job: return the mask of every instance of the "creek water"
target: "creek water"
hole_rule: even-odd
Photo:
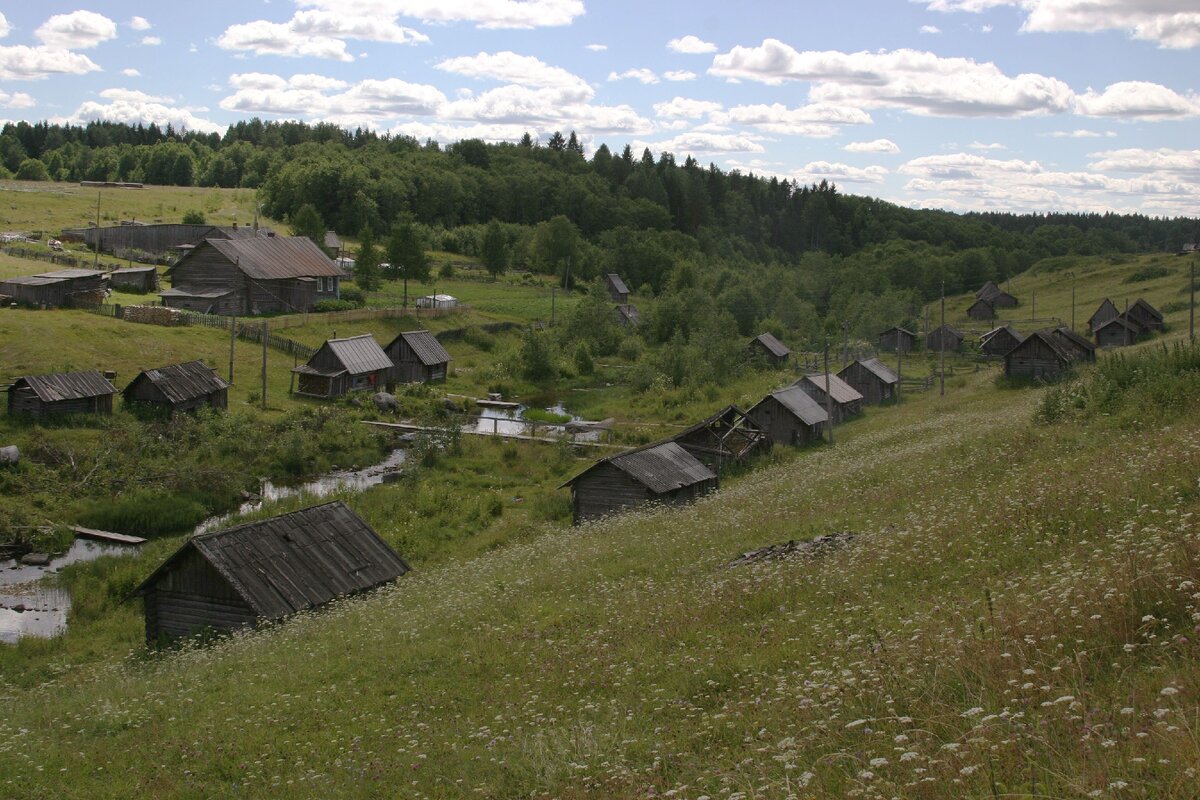
[[[583,422],[583,418],[568,411],[560,403],[544,409],[552,413],[570,417],[568,422],[556,423],[528,420],[523,418],[530,406],[522,405],[512,408],[481,407],[473,430],[479,433],[505,436],[536,435],[551,437],[569,435],[576,441],[595,441],[599,439],[599,431],[585,430],[569,434],[565,427],[570,422]]]

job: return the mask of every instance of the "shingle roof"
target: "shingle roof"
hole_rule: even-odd
[[[200,360],[144,370],[123,390],[126,398],[139,381],[146,380],[159,389],[171,403],[179,403],[201,397],[228,388],[228,384],[211,368]]]
[[[1062,337],[1071,342],[1075,346],[1087,352],[1095,351],[1095,346],[1092,342],[1078,334],[1068,327],[1060,327],[1049,331],[1053,334]]]
[[[260,617],[275,619],[328,602],[339,596],[366,590],[394,580],[410,570],[410,566],[346,505],[338,501],[193,537],[135,590],[140,595],[151,589],[160,574],[189,550],[195,550],[219,572]]]
[[[790,350],[771,333],[767,332],[759,335],[752,340],[761,344],[774,356],[780,358],[786,357],[790,354]]]
[[[948,324],[946,324],[932,330],[931,330],[927,336],[933,336],[938,335],[943,330],[956,338],[960,339],[964,339],[964,334],[954,327]]]
[[[422,363],[427,366],[449,362],[451,357],[444,347],[429,330],[418,330],[402,332],[384,350],[390,350],[397,341],[403,339]]]
[[[987,281],[975,294],[975,298],[983,299],[1000,291],[999,287],[993,281]]]
[[[105,276],[106,272],[87,269],[77,268],[66,268],[62,269],[38,274],[38,277],[48,278],[71,279],[99,277]]]
[[[561,484],[559,488],[571,485],[588,472],[603,464],[607,463],[621,470],[657,494],[661,494],[708,480],[715,480],[717,475],[673,440],[642,447],[602,459],[571,479]]]
[[[149,266],[145,267],[136,267],[116,269],[109,273],[110,276],[133,275],[143,274],[156,271],[157,268],[153,266]]]
[[[857,362],[885,383],[890,384],[898,383],[899,378],[890,368],[877,358],[870,358]]]
[[[1162,313],[1147,302],[1144,298],[1140,298],[1130,307],[1130,311],[1136,308],[1140,308],[1149,314],[1154,318],[1160,321],[1163,319]]]
[[[825,393],[828,377],[828,391],[834,401],[839,404],[863,400],[863,395],[836,375],[817,374],[803,377],[793,385],[799,386],[804,383],[815,387]]]
[[[1141,325],[1137,324],[1136,321],[1128,320],[1122,316],[1117,316],[1109,319],[1097,326],[1095,330],[1097,334],[1102,330],[1112,325],[1119,325],[1135,335],[1140,334],[1143,329]]]
[[[828,415],[826,410],[798,386],[794,385],[790,387],[772,392],[771,396],[789,411],[806,424],[811,425],[828,422]]]
[[[295,278],[341,276],[342,272],[308,237],[287,237],[275,236],[232,239],[205,239],[206,243],[217,250],[251,278],[263,280]],[[181,259],[181,263],[204,248],[197,248]]]
[[[384,369],[392,369],[393,363],[370,333],[342,339],[328,339],[323,346],[327,346],[332,353],[350,374],[361,374]]]
[[[980,339],[981,343],[985,343],[994,336],[1002,332],[1006,332],[1019,341],[1022,337],[1010,324],[1005,324],[996,327],[989,331],[981,335]]]
[[[894,332],[898,333],[902,333],[915,338],[916,334],[913,332],[899,326],[895,326],[880,333],[879,336],[884,336]]]
[[[1046,345],[1063,363],[1070,363],[1075,360],[1073,355],[1063,342],[1049,330],[1039,330],[1029,335],[1006,355],[1006,359],[1036,339]]]
[[[31,388],[42,402],[53,402],[78,399],[115,394],[117,390],[98,370],[21,377],[14,381],[13,388],[23,383]]]
[[[612,287],[617,293],[624,294],[629,294],[629,290],[619,274],[614,273],[610,273],[606,276]]]

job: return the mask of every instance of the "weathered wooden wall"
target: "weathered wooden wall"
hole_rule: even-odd
[[[148,641],[156,641],[160,636],[181,637],[208,628],[226,632],[256,622],[256,614],[220,574],[202,557],[194,551],[187,554],[162,575],[144,596],[146,635]]]

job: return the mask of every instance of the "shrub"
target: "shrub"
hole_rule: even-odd
[[[1122,282],[1128,284],[1148,281],[1173,274],[1174,269],[1161,265],[1147,265],[1135,271],[1125,278]]]
[[[192,529],[207,516],[207,509],[195,500],[172,493],[143,490],[137,490],[116,499],[98,499],[87,502],[80,510],[79,519],[84,526],[122,533],[149,537],[182,533]]]
[[[206,216],[202,211],[196,210],[190,210],[184,213],[181,220],[183,224],[192,224],[201,225],[206,224]]]
[[[643,346],[641,340],[634,336],[629,336],[622,341],[618,349],[618,355],[624,360],[632,362],[636,361],[641,357],[643,350]]]
[[[319,313],[352,310],[360,307],[357,303],[343,299],[328,299],[318,301],[314,306],[314,311]]]
[[[574,356],[574,364],[579,375],[584,376],[592,375],[594,371],[594,363],[587,346],[586,342],[580,341],[577,346]]]
[[[452,262],[444,262],[440,267],[438,273],[439,277],[445,279],[452,279],[454,276],[454,268]]]
[[[357,307],[364,307],[366,304],[366,295],[361,289],[350,287],[352,288],[342,288],[340,291],[340,300],[352,303]]]

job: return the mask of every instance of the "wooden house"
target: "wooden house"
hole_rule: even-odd
[[[837,376],[861,395],[866,404],[878,404],[895,399],[900,377],[876,357],[852,362],[841,370]]]
[[[1124,313],[1130,321],[1149,331],[1158,331],[1164,328],[1164,318],[1161,312],[1140,297],[1135,303],[1129,306],[1128,310]]]
[[[986,355],[998,357],[1004,355],[1022,341],[1023,337],[1011,326],[1006,324],[997,327],[982,335],[980,341],[981,352]]]
[[[203,407],[226,409],[228,384],[210,367],[200,360],[141,371],[122,392],[126,405],[137,403],[164,409],[171,413],[194,410]]]
[[[1136,343],[1144,331],[1137,324],[1130,321],[1123,316],[1118,315],[1109,319],[1095,328],[1094,333],[1097,347],[1115,347],[1128,346]]]
[[[398,381],[427,383],[446,380],[448,373],[448,363],[452,360],[445,348],[429,330],[404,331],[383,349],[393,366],[393,378]]]
[[[8,387],[8,414],[28,414],[35,417],[80,413],[111,415],[116,387],[101,373],[95,370],[20,377]]]
[[[306,237],[268,237],[230,239],[206,239],[183,255],[167,272],[173,287],[160,293],[165,306],[213,314],[236,315],[311,311],[318,301],[339,298],[341,271],[318,246]]]
[[[976,299],[983,299],[1001,291],[997,285],[992,281],[988,280],[974,295]]]
[[[327,253],[334,257],[340,256],[343,248],[343,243],[335,230],[327,230],[324,235],[323,240],[323,246]]]
[[[804,377],[792,384],[800,388],[823,408],[830,408],[826,403],[828,397],[832,398],[833,423],[838,424],[862,412],[864,395],[836,375],[830,374],[817,374]]]
[[[193,536],[134,591],[143,598],[147,641],[154,642],[208,630],[229,631],[261,621],[279,620],[300,611],[319,607],[339,597],[366,591],[393,581],[411,569],[404,559],[383,541],[370,526],[342,502],[333,502],[222,530]]]
[[[630,292],[621,277],[615,273],[610,273],[606,275],[606,288],[613,302],[621,305],[627,304]]]
[[[977,299],[967,310],[967,314],[971,319],[980,320],[993,320],[996,316],[995,307],[988,299]]]
[[[1117,317],[1120,313],[1114,303],[1110,299],[1105,298],[1088,321],[1089,328],[1094,333],[1103,325],[1112,319]]]
[[[371,334],[364,334],[354,337],[327,340],[313,355],[306,364],[293,368],[292,372],[298,376],[297,394],[318,397],[335,397],[357,390],[380,390],[392,379],[393,363]]]
[[[793,386],[769,394],[748,410],[746,416],[765,434],[769,444],[794,445],[805,445],[821,439],[823,427],[829,420],[826,410],[799,387]]]
[[[750,341],[749,350],[753,356],[765,358],[767,362],[773,366],[779,367],[785,365],[790,354],[790,350],[772,334],[768,332],[759,335]]]
[[[718,476],[674,440],[652,444],[602,459],[557,488],[571,487],[574,524],[635,508],[653,502],[675,505],[688,503],[718,488]]]
[[[192,249],[206,239],[225,239],[266,237],[276,235],[269,228],[254,226],[239,226],[236,222],[230,226],[176,223],[132,224],[125,223],[116,225],[62,230],[62,240],[83,241],[94,250],[98,242],[101,252],[116,253],[136,250],[159,255],[175,251],[184,251]]]
[[[1090,341],[1066,326],[1049,330],[1051,334],[1056,337],[1071,354],[1074,361],[1081,363],[1095,362],[1095,345]]]
[[[910,352],[916,349],[918,339],[915,333],[898,326],[882,332],[879,336],[879,346],[880,350],[891,352]]]
[[[96,305],[102,301],[108,285],[106,272],[76,268],[67,268],[33,275],[17,276],[0,281],[0,296],[23,305],[46,307],[81,306]]]
[[[1027,336],[1024,340],[1005,355],[1005,376],[1012,378],[1022,378],[1038,380],[1054,380],[1059,378],[1071,369],[1075,362],[1071,352],[1063,343],[1063,338],[1054,336],[1050,331],[1041,330]]]
[[[624,327],[630,328],[637,327],[640,323],[640,313],[637,307],[632,304],[623,304],[615,306],[615,313],[619,324]]]
[[[748,416],[735,405],[730,405],[705,420],[699,422],[673,437],[673,441],[678,444],[699,461],[719,473],[724,466],[746,460],[766,444],[766,436]]]
[[[934,352],[940,352],[944,350],[948,352],[961,350],[964,339],[964,333],[947,324],[938,327],[926,334],[925,346],[927,350]]]
[[[985,301],[994,308],[1006,308],[1018,306],[1018,300],[1012,295],[1001,289],[993,281],[987,281],[975,294],[976,299]]]
[[[109,284],[112,288],[128,292],[144,293],[155,292],[159,287],[159,279],[157,267],[152,266],[133,267],[114,270],[108,273]]]

